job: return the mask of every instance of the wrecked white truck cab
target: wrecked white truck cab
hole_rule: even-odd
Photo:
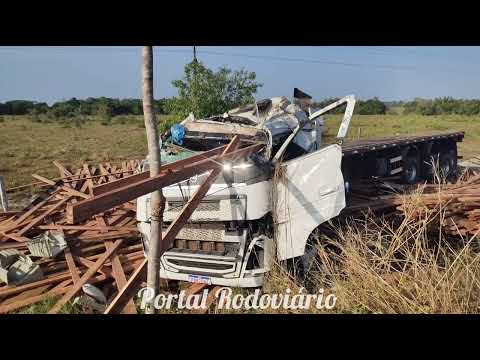
[[[240,135],[244,142],[265,142],[265,149],[262,153],[224,165],[224,171],[217,179],[176,238],[173,247],[164,253],[161,259],[161,278],[239,287],[257,287],[263,284],[264,275],[269,269],[269,265],[276,259],[281,261],[301,257],[305,254],[307,241],[314,229],[324,222],[338,215],[345,206],[345,185],[341,170],[342,150],[339,144],[322,145],[323,115],[341,105],[348,104],[337,137],[341,140],[346,135],[355,103],[354,96],[348,96],[316,112],[305,111],[284,97],[268,99],[246,107],[235,109],[223,115],[197,120],[190,116],[181,123],[181,136],[172,133],[173,144],[164,144],[162,151],[162,162],[170,162],[227,144],[234,135]],[[166,200],[164,215],[164,232],[177,215],[208,174],[206,173],[162,189]],[[137,218],[147,252],[150,232],[150,193],[137,199]]]

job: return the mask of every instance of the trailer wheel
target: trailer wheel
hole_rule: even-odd
[[[435,168],[437,167],[438,161],[438,154],[430,154],[424,162],[423,165],[423,171],[424,177],[428,180],[434,180],[435,176]]]
[[[455,175],[457,167],[457,156],[456,158],[454,149],[449,151],[441,154],[440,157],[439,166],[440,164],[440,170],[442,178],[446,179],[450,179]]]
[[[418,161],[416,157],[407,157],[404,162],[403,164],[402,179],[404,183],[409,184],[413,184],[417,182],[419,178],[419,168]]]
[[[383,157],[384,158],[377,158],[376,161],[376,176],[381,177],[385,177],[389,175],[391,171],[391,167],[390,162],[388,159]]]

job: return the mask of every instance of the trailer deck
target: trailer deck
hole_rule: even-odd
[[[361,154],[374,151],[378,151],[399,146],[411,144],[416,144],[433,140],[448,139],[454,140],[457,142],[462,141],[464,137],[464,132],[445,132],[443,133],[432,133],[419,135],[401,136],[386,138],[366,140],[347,141],[342,144],[343,156],[348,155]]]

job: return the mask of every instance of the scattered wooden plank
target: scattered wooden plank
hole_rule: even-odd
[[[199,309],[196,311],[195,312],[200,314],[204,314],[208,312],[208,310],[215,300],[218,291],[224,287],[218,286],[216,286],[209,290],[209,292],[206,301],[206,308],[204,309]]]
[[[113,254],[111,259],[113,274],[116,284],[118,291],[122,291],[120,290],[127,285],[127,280],[121,263],[119,258],[117,254]],[[123,313],[128,314],[137,314],[136,308],[134,303],[132,299],[130,299],[124,308]],[[113,241],[105,241],[105,245],[107,249],[111,248],[113,245]]]
[[[80,257],[75,257],[75,261],[76,260],[80,263],[88,268],[91,268],[95,266],[95,262],[90,260],[91,259]],[[97,270],[97,272],[106,276],[111,276],[111,272],[110,269],[106,268],[106,266],[103,266]]]
[[[34,174],[31,176],[46,183],[53,186],[57,186],[59,187],[68,193],[75,196],[81,197],[85,199],[89,199],[91,197],[80,191],[75,190],[67,186],[63,185],[57,185],[55,182],[36,174]]]
[[[91,178],[93,174],[91,172],[87,163],[83,165],[84,172],[86,175],[86,181],[89,192],[90,195],[93,196],[93,188],[94,186],[92,178]]]
[[[17,211],[2,211],[4,212],[0,212],[0,218],[3,217],[10,217],[18,215],[21,212]]]
[[[69,170],[65,168],[62,164],[55,160],[53,163],[58,169],[61,177],[63,178],[72,177],[73,175]]]
[[[77,268],[74,261],[73,257],[70,251],[70,247],[68,246],[67,246],[64,251],[65,258],[68,266],[68,268],[71,274],[72,278],[74,284],[78,283],[80,279]]]
[[[11,231],[15,228],[16,225],[22,226],[23,221],[24,221],[37,210],[39,209],[49,202],[58,192],[58,190],[55,190],[48,196],[44,199],[33,206],[16,220],[14,222],[14,226],[10,227],[5,230],[6,232]]]
[[[147,266],[147,259],[144,259],[138,266],[132,275],[131,275],[126,284],[113,300],[107,307],[104,314],[109,314],[120,313],[125,307],[129,300],[133,298],[141,284],[146,280]]]
[[[18,242],[28,242],[30,239],[26,237],[4,232],[0,232],[3,236],[7,237]]]
[[[134,184],[142,180],[148,179],[150,176],[149,171],[145,171],[135,175],[128,176],[118,180],[112,181],[106,184],[95,186],[93,192],[95,196],[97,196],[128,185]],[[168,164],[162,166],[160,171],[166,171],[170,169],[174,169],[178,167],[182,167],[196,162],[209,157],[220,154],[226,147],[226,145],[202,153],[197,155]]]
[[[81,288],[95,273],[122,243],[123,241],[122,239],[118,239],[113,245],[110,249],[107,249],[103,256],[96,261],[94,267],[88,269],[88,270],[80,279],[54,306],[48,313],[50,314],[54,314],[58,313],[65,304],[72,299]]]
[[[67,219],[70,224],[74,224],[87,219],[91,216],[105,211],[158,189],[166,186],[171,185],[188,178],[196,174],[200,174],[206,171],[224,167],[223,163],[237,157],[246,157],[260,150],[264,146],[261,144],[257,144],[222,155],[218,155],[171,171],[163,171],[160,175],[143,180],[103,194],[90,199],[83,200],[67,206]]]
[[[18,232],[18,236],[22,236],[33,227],[38,225],[45,220],[45,218],[61,207],[65,204],[70,200],[70,196],[60,201],[49,209],[37,217],[33,220],[27,225]]]
[[[106,231],[123,230],[136,231],[138,227],[134,226],[120,226],[116,225],[112,226],[98,226],[92,225],[94,226],[78,225],[55,225],[52,224],[48,225],[42,225],[38,226],[39,229],[44,230],[78,230],[108,232]]]
[[[185,224],[206,194],[215,180],[224,168],[216,168],[211,171],[209,175],[185,205],[175,220],[171,223],[162,239],[162,253],[172,246],[174,239]],[[236,135],[222,153],[222,156],[235,151],[240,144],[240,138]]]
[[[199,293],[205,289],[208,285],[204,283],[192,283],[185,291],[185,295],[187,296],[194,295]]]

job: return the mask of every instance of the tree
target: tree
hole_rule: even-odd
[[[184,75],[183,79],[172,81],[173,86],[177,88],[178,92],[178,97],[166,102],[165,106],[168,111],[185,116],[192,112],[198,117],[220,114],[238,106],[244,105],[255,101],[253,95],[262,84],[256,81],[256,74],[245,70],[233,71],[225,67],[220,68],[217,72],[209,69],[200,62],[193,61],[185,66]]]
[[[97,110],[97,114],[101,117],[102,121],[102,124],[106,125],[110,124],[112,116],[112,108],[110,104],[106,101],[102,101],[98,106]]]
[[[386,105],[381,101],[378,98],[374,97],[375,98],[364,101],[359,101],[358,104],[357,109],[357,113],[361,115],[366,115],[385,114],[387,109]]]

